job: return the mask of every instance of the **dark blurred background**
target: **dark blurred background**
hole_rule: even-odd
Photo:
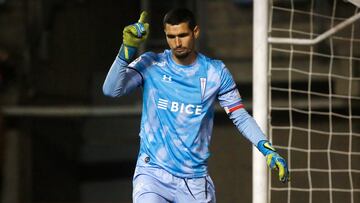
[[[162,28],[162,17],[170,9],[176,7],[186,7],[194,11],[202,30],[202,35],[198,45],[200,51],[210,56],[223,59],[233,72],[250,112],[251,110],[251,75],[252,5],[247,1],[215,1],[165,0],[159,1],[107,0],[0,0],[0,100],[3,107],[1,122],[0,155],[1,175],[1,200],[5,202],[116,202],[120,203],[131,202],[132,176],[138,150],[138,138],[141,110],[141,90],[137,91],[126,97],[115,99],[107,98],[102,95],[101,87],[107,72],[115,57],[122,42],[122,27],[137,21],[141,10],[147,9],[150,14],[151,36],[143,49],[159,52],[167,47]],[[212,145],[213,155],[210,160],[210,172],[216,184],[218,202],[251,202],[251,144],[241,136],[222,110],[217,112]]]
[[[248,111],[252,113],[252,0],[138,0],[0,0],[0,104],[2,108],[0,112],[0,198],[3,203],[20,203],[27,202],[56,203],[106,202],[131,203],[132,177],[138,150],[142,98],[140,89],[125,97],[114,99],[103,96],[101,88],[108,70],[116,56],[122,41],[122,31],[125,26],[137,21],[141,10],[148,10],[151,33],[147,42],[139,52],[148,51],[161,52],[167,47],[162,28],[162,18],[169,9],[176,7],[186,7],[194,11],[201,29],[201,37],[197,44],[199,51],[209,56],[223,60],[233,74]],[[273,134],[280,135],[273,140],[286,146],[297,143],[309,151],[308,138],[312,134],[300,132],[299,140],[289,142],[290,138],[296,138],[298,133],[282,129],[292,120],[306,129],[313,122],[314,129],[318,127],[332,132],[336,130],[359,134],[359,79],[353,81],[353,89],[349,92],[349,82],[341,78],[359,78],[359,23],[354,27],[348,27],[339,36],[349,38],[353,32],[353,48],[351,52],[348,43],[327,40],[314,47],[296,47],[285,45],[273,45],[271,60],[273,67],[285,67],[285,71],[271,70],[272,80],[269,86],[283,88],[290,86],[297,91],[313,91],[333,95],[345,95],[339,103],[334,100],[333,107],[327,103],[333,98],[318,98],[303,94],[293,97],[297,99],[292,105],[286,100],[291,93],[271,91],[274,106],[290,107],[287,111],[273,109],[270,116]],[[210,174],[215,182],[218,202],[251,202],[252,173],[251,144],[241,136],[223,110],[217,107],[211,149],[212,155],[209,161]],[[315,1],[306,0],[282,1],[273,0],[274,4],[281,9],[275,10],[271,19],[275,29],[271,30],[273,36],[308,38],[327,30],[333,19],[321,15],[304,17],[301,12],[290,15],[291,6],[309,10],[313,8],[320,13],[331,16],[333,2],[338,2],[339,17],[347,17],[354,15],[354,6],[341,0]],[[339,70],[332,73],[344,76],[333,79],[308,76],[293,72],[294,81],[288,82],[289,73],[288,69],[301,67],[306,71],[314,66],[314,71],[328,73],[333,57],[319,59],[311,66],[309,60],[321,58],[313,55],[313,51],[328,54],[334,51],[338,56],[351,54],[353,67],[350,72],[348,58],[333,64]],[[353,144],[348,139],[338,145],[344,148],[344,154],[349,149],[350,156],[344,155],[345,162],[331,162],[335,167],[345,165],[352,158],[353,188],[359,188],[358,173],[359,137],[354,135]],[[327,169],[332,144],[325,146],[327,159],[314,159],[306,152],[297,157],[293,155],[291,164],[295,169],[297,163],[307,170],[308,158]],[[330,112],[328,108],[346,116],[351,112],[355,115],[352,124],[348,118],[338,122],[334,119],[333,127],[328,127],[331,119],[313,116],[307,111]],[[309,187],[308,178],[315,177],[310,175],[298,176],[294,172],[293,187]],[[271,199],[275,202],[285,202],[289,192],[285,190],[280,195],[274,194]],[[292,190],[292,197],[301,201],[307,194]],[[323,141],[313,134],[314,143],[331,143],[332,135]],[[301,115],[294,113],[294,117],[290,117],[293,108],[304,109],[305,113]],[[294,17],[298,22],[291,31],[289,20]],[[316,18],[314,28],[309,29],[309,19]],[[287,158],[290,152],[285,147],[279,150]],[[353,100],[348,100],[346,95],[354,95],[353,106],[347,107]],[[307,54],[293,54],[294,51],[303,51]],[[341,22],[344,18],[337,18],[335,22]],[[313,98],[313,106],[307,102]],[[357,191],[355,201],[360,198]],[[351,123],[352,128],[344,130]],[[280,53],[280,49],[287,50]]]

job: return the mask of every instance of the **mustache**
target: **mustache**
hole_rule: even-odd
[[[179,51],[185,51],[190,49],[183,47],[177,47],[179,48],[175,48],[172,50]]]

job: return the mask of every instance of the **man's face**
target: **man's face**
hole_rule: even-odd
[[[188,23],[186,22],[175,25],[166,24],[164,29],[166,36],[167,42],[174,56],[179,59],[183,59],[187,57],[192,53],[194,52],[195,44],[195,38],[196,40],[199,34],[199,28],[196,26],[193,31],[189,27]]]

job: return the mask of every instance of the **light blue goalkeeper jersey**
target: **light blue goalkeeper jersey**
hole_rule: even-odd
[[[177,64],[173,61],[171,51],[167,50],[159,54],[151,52],[145,53],[128,65],[126,62],[117,57],[110,70],[104,83],[103,90],[106,95],[116,97],[126,94],[135,88],[142,86],[143,92],[143,100],[140,136],[140,148],[137,166],[146,166],[161,167],[176,176],[189,178],[206,176],[207,172],[207,161],[210,155],[209,148],[213,126],[215,100],[218,100],[241,133],[255,145],[266,138],[252,118],[243,107],[240,96],[235,83],[229,71],[221,61],[211,59],[199,53],[194,63],[187,66]]]

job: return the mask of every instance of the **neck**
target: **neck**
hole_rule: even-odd
[[[172,55],[172,59],[178,64],[183,65],[187,66],[185,65],[190,65],[195,62],[197,55],[197,53],[195,52],[191,52],[187,57],[184,58],[180,58],[176,57],[173,53]]]

